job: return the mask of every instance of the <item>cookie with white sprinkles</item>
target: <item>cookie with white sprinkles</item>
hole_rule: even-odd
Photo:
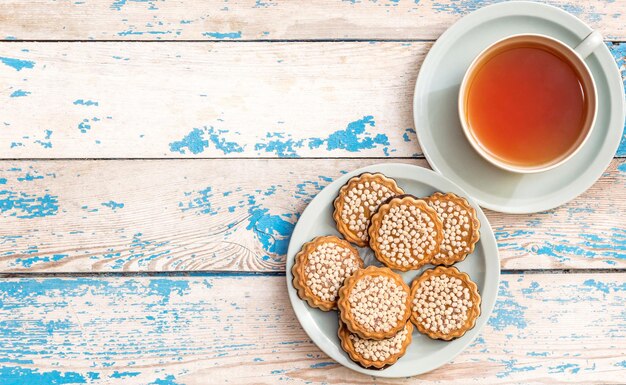
[[[339,291],[338,307],[341,319],[346,325],[349,331],[364,339],[382,340],[393,336],[405,327],[406,323],[410,316],[409,288],[400,276],[388,268],[369,266],[368,268],[359,270],[346,280]]]
[[[293,277],[293,284],[302,300],[306,300],[310,306],[319,308],[325,312],[336,308],[339,290],[346,278],[350,276],[356,271],[363,267],[363,261],[360,257],[358,251],[348,242],[335,236],[322,236],[314,239],[310,242],[304,244],[301,250],[295,257],[295,262],[292,269]]]
[[[358,363],[365,368],[372,367],[380,369],[393,365],[398,359],[404,355],[412,340],[412,336],[413,326],[410,322],[406,323],[405,327],[392,337],[381,340],[372,340],[364,339],[355,334],[350,332],[340,319],[339,324],[338,335],[340,339],[342,348],[346,351],[352,360]]]
[[[440,266],[433,269],[428,270],[414,280],[411,286],[411,320],[419,331],[433,339],[450,340],[463,336],[469,330],[473,328],[480,313],[481,298],[478,292],[477,286],[466,273],[462,273],[454,267],[446,267]]]
[[[443,224],[443,240],[440,247],[440,251],[432,259],[431,264],[438,265],[450,265],[463,260],[474,251],[475,245],[480,238],[480,222],[477,217],[476,210],[471,206],[467,200],[452,193],[443,194],[438,192],[424,199],[437,213]]]
[[[338,231],[349,241],[354,243],[359,246],[363,247],[368,245],[368,234],[367,230],[370,222],[370,218],[378,208],[381,203],[396,195],[404,194],[403,190],[397,185],[395,181],[379,173],[365,173],[352,178],[341,188],[338,196],[334,202],[334,212],[333,217],[336,223]]]
[[[405,271],[418,268],[430,262],[433,257],[438,254],[441,242],[443,238],[442,224],[435,210],[428,205],[425,201],[409,195],[403,195],[393,198],[379,207],[378,211],[372,216],[368,231],[370,239],[369,243],[377,259],[390,268]]]

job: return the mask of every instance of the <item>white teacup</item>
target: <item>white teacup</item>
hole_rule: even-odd
[[[472,146],[482,157],[497,167],[516,173],[535,173],[550,170],[562,164],[574,156],[584,144],[590,135],[597,115],[597,97],[596,86],[592,75],[584,60],[588,56],[599,46],[604,43],[602,37],[598,32],[593,32],[573,49],[560,41],[548,36],[536,34],[522,34],[506,37],[492,44],[483,50],[473,61],[466,72],[460,88],[458,100],[458,110],[464,133]],[[526,43],[543,46],[548,50],[558,53],[570,63],[580,76],[580,81],[585,97],[584,103],[587,112],[580,135],[574,145],[565,153],[554,159],[542,164],[525,166],[508,162],[495,155],[480,142],[472,130],[468,121],[466,107],[468,96],[468,88],[475,73],[482,63],[484,59],[503,47],[520,43]]]

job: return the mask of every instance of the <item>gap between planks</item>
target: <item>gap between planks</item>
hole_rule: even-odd
[[[231,271],[177,271],[131,272],[127,271],[121,272],[79,272],[75,273],[67,272],[30,272],[8,273],[0,273],[0,279],[39,278],[137,278],[168,277],[176,278],[217,277],[282,277],[286,276],[286,272],[282,271],[278,272],[266,272],[240,271],[235,270]],[[541,269],[533,270],[511,269],[502,269],[500,273],[504,275],[557,274],[603,274],[624,273],[624,269]]]

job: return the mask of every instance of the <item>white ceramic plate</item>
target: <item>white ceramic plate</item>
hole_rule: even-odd
[[[496,299],[500,270],[497,245],[494,235],[485,215],[473,200],[459,187],[435,172],[421,167],[404,164],[381,164],[367,167],[353,171],[336,180],[319,193],[304,211],[295,227],[289,246],[286,267],[286,276],[289,295],[295,313],[303,328],[314,343],[329,356],[346,367],[365,374],[381,377],[407,377],[430,371],[448,362],[467,347],[479,333],[489,317]],[[337,311],[324,312],[318,309],[309,307],[306,302],[300,299],[293,287],[291,271],[295,256],[303,244],[318,236],[331,234],[340,236],[336,229],[332,216],[333,210],[333,202],[342,186],[352,177],[365,172],[379,172],[396,180],[405,192],[417,196],[427,196],[437,191],[454,193],[467,199],[476,209],[481,225],[481,239],[477,244],[474,252],[463,261],[454,265],[460,270],[468,273],[478,286],[482,298],[481,313],[475,327],[459,339],[449,342],[432,340],[415,330],[413,334],[413,340],[406,353],[396,364],[383,370],[365,369],[353,362],[342,349],[337,334],[338,324]],[[361,248],[360,253],[367,265],[374,263],[373,252],[368,248]],[[432,266],[428,265],[421,270],[401,274],[405,280],[409,284],[421,271]]]
[[[607,47],[603,45],[594,51],[586,60],[597,86],[598,96],[598,115],[592,134],[578,153],[563,165],[542,173],[521,175],[505,171],[490,164],[475,152],[463,134],[457,110],[458,91],[464,74],[474,57],[490,44],[506,36],[523,33],[538,33],[556,38],[573,48],[593,31],[586,24],[563,10],[543,4],[527,2],[506,2],[485,7],[463,18],[446,31],[433,46],[423,63],[416,84],[413,103],[415,127],[421,147],[431,167],[460,186],[482,206],[497,211],[511,213],[526,213],[542,211],[562,205],[587,190],[599,178],[610,163],[619,145],[624,125],[624,88],[618,68]]]

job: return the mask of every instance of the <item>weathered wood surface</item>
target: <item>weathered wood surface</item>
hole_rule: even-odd
[[[315,194],[345,171],[383,161],[402,161],[427,167],[420,151],[414,132],[411,107],[413,88],[419,67],[432,42],[461,15],[498,0],[263,1],[84,0],[74,1],[0,1],[0,40],[120,40],[116,42],[0,42],[0,160],[0,236],[0,381],[2,385],[90,383],[172,385],[218,383],[269,384],[279,383],[388,384],[406,383],[485,384],[623,383],[626,376],[626,273],[564,274],[504,273],[495,310],[480,338],[452,363],[418,378],[395,381],[362,376],[341,367],[312,344],[296,320],[287,298],[283,262],[294,222]],[[626,159],[616,159],[591,190],[565,206],[543,213],[517,216],[486,212],[498,239],[503,269],[624,269],[626,257]],[[611,41],[626,40],[626,1],[549,0],[598,29]],[[147,272],[191,271],[187,277],[166,276],[72,277],[75,272]],[[626,43],[606,42],[619,66],[626,86]],[[189,158],[337,158],[304,160],[269,159],[131,160],[126,158]],[[63,272],[62,278],[17,278],[2,273]],[[218,42],[136,43],[122,40],[223,40]],[[127,160],[64,160],[60,158],[118,158]],[[394,42],[345,42],[339,40],[403,40]],[[192,273],[199,270],[237,271],[233,273]],[[616,156],[626,157],[625,138]]]
[[[0,96],[4,104],[0,114],[0,156],[4,158],[100,158],[241,157],[264,158],[287,157],[411,157],[422,155],[413,127],[412,102],[414,83],[422,61],[432,42],[388,42],[372,44],[365,42],[309,43],[102,43],[0,43]],[[626,78],[626,44],[608,43]],[[617,154],[626,156],[626,139]]]
[[[114,0],[47,1],[43,0],[24,2],[17,0],[5,0],[0,3],[0,37],[7,39],[52,40],[205,40],[228,39],[262,40],[285,39],[435,39],[447,28],[462,16],[474,10],[502,0],[353,0],[343,1],[329,0],[306,2],[283,0],[212,1]],[[626,3],[620,0],[615,1],[593,0],[585,1],[563,0],[549,0],[548,3],[565,10],[587,22],[592,28],[600,30],[608,39],[626,39],[626,27],[623,21],[626,14]]]
[[[323,188],[343,173],[382,161],[377,159],[255,160],[218,159],[192,160],[0,161],[0,214],[4,230],[0,236],[0,271],[13,272],[167,271],[184,270],[284,271],[285,254],[294,224],[309,201]],[[508,215],[491,212],[486,213],[498,237],[503,269],[606,268],[626,268],[626,159],[616,159],[601,179],[587,192],[570,203],[551,211],[530,215]],[[404,159],[403,162],[428,167],[425,161]]]
[[[623,383],[626,366],[626,322],[623,305],[626,300],[626,274],[503,274],[495,310],[479,338],[451,363],[425,375],[403,380],[378,379],[358,374],[340,366],[320,351],[309,339],[299,325],[288,301],[285,276],[234,275],[170,278],[93,278],[5,279],[0,282],[0,376],[3,384],[99,383],[168,384],[275,384],[282,381],[291,383],[374,384],[422,383],[429,384],[544,384],[567,383],[594,384]]]

